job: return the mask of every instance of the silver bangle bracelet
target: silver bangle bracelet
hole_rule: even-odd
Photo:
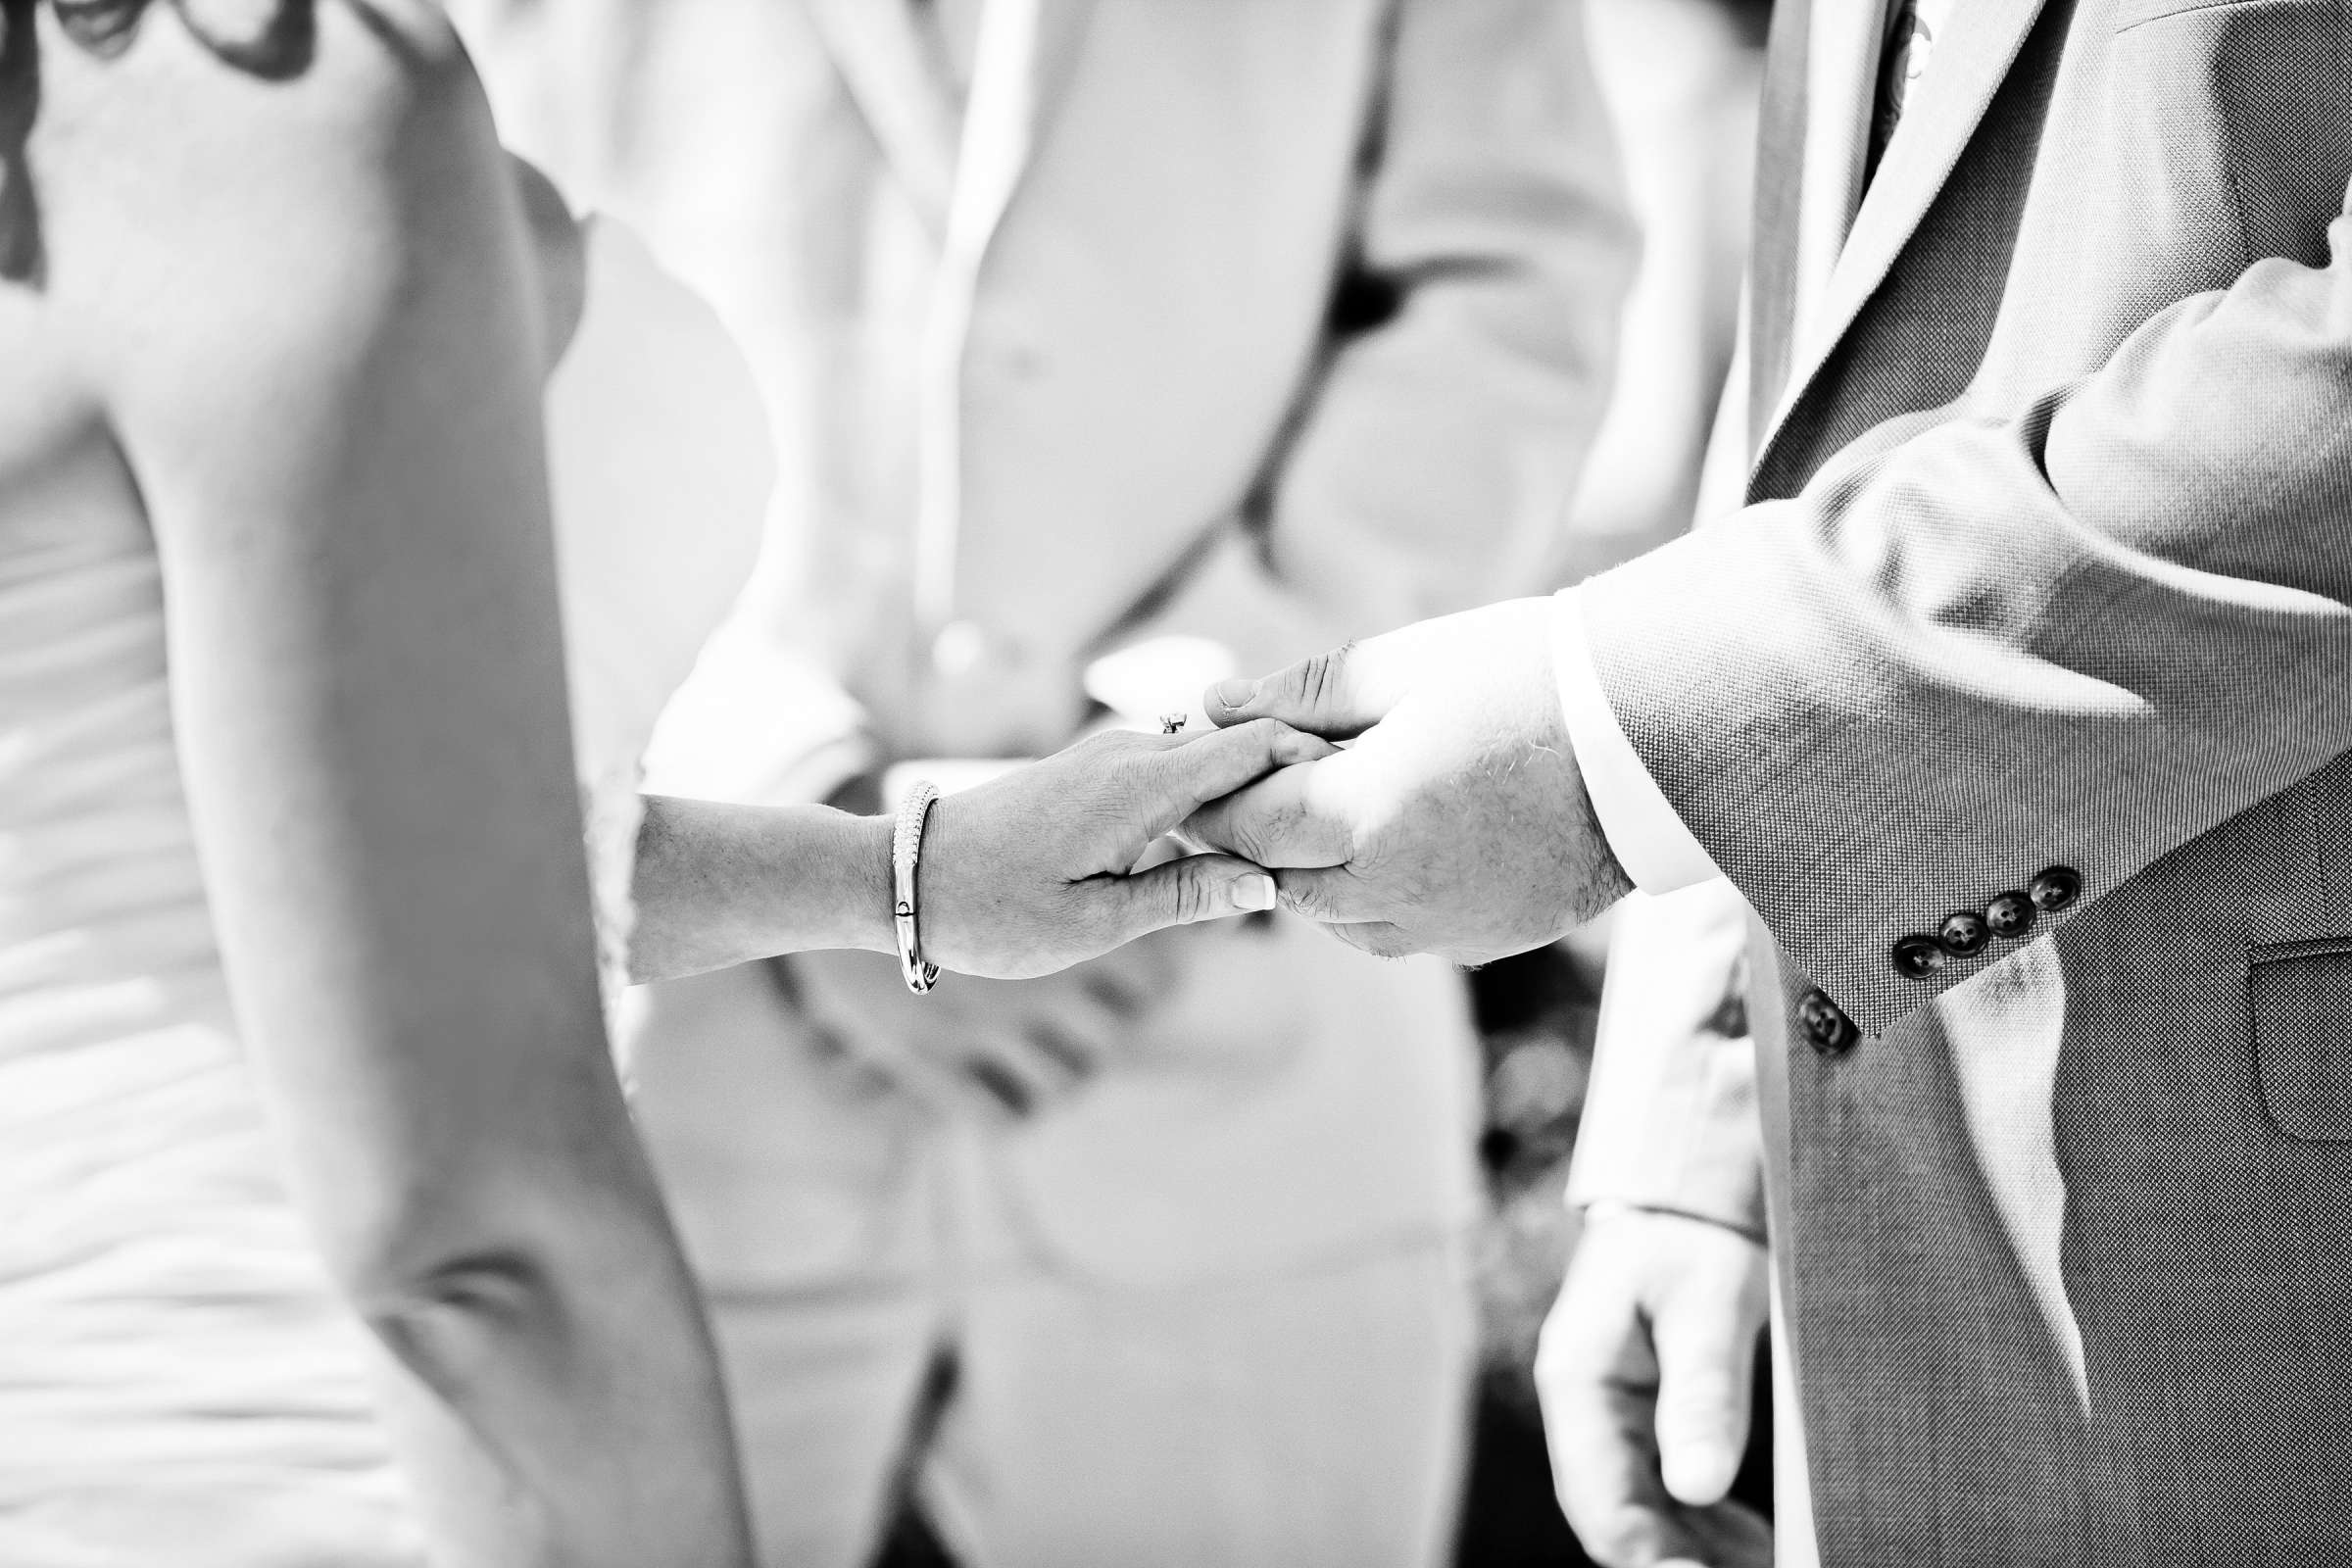
[[[941,796],[936,786],[926,780],[911,788],[898,810],[893,841],[893,916],[903,976],[910,992],[920,996],[932,990],[941,971],[924,959],[920,943],[917,887],[917,874],[924,831],[929,810]]]

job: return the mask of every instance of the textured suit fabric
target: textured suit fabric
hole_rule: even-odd
[[[1763,377],[1748,509],[1604,579],[1586,603],[1596,662],[1618,716],[1669,800],[1770,925],[1793,996],[1816,981],[1862,1028],[1844,1054],[1782,1046],[1787,1120],[1774,1131],[1776,1227],[1825,1562],[2247,1562],[2341,1560],[2352,1542],[2352,1152],[2343,1125],[2352,920],[2352,90],[2345,11],[2334,3],[1985,0],[1957,11],[1923,87],[1935,132],[1896,139],[1827,282],[1805,301],[1761,291],[1752,341],[1787,344],[1785,378]],[[2043,1004],[2064,1016],[2047,1129],[2064,1189],[2061,1278],[2082,1342],[2086,1399],[2078,1400],[1995,1205],[1987,1141],[1968,1136],[1958,1040],[1932,1001],[2021,951],[2009,942],[1912,979],[1888,962],[1892,946],[2060,863],[2081,869],[2082,903],[2034,931],[2055,945]],[[1759,234],[1758,276],[1788,276],[1788,218]],[[1809,136],[1867,98],[1803,104]]]
[[[1757,460],[1746,517],[1620,569],[1588,610],[1605,686],[1654,775],[1710,850],[1732,820],[1745,827],[1718,857],[1816,977],[1867,1030],[1880,1030],[2003,950],[1914,982],[1886,963],[1891,942],[2063,861],[2081,867],[2093,895],[2322,765],[2352,736],[2352,684],[2311,677],[2352,662],[2352,555],[2343,546],[2352,459],[2342,415],[2352,267],[2328,268],[2328,224],[2340,215],[2352,142],[2333,5],[2269,1],[2192,9],[2120,26],[2109,5],[2051,11],[1897,265],[1804,385]],[[1704,669],[1716,722],[1694,723],[1685,697],[1692,668]]]

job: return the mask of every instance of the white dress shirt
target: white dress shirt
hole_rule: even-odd
[[[1570,743],[1602,832],[1629,878],[1645,894],[1671,893],[1722,874],[1703,845],[1691,834],[1654,781],[1623,730],[1600,686],[1588,640],[1581,603],[1587,584],[1561,591],[1552,602],[1552,661]]]

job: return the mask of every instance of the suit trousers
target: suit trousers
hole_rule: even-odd
[[[1408,1225],[1273,1264],[1150,1280],[1115,1277],[1073,1257],[1033,1222],[994,1148],[1006,1129],[918,1110],[898,1094],[864,1085],[778,1022],[759,965],[660,987],[645,1040],[637,1111],[709,1295],[728,1378],[763,1564],[854,1568],[870,1560],[898,1503],[910,1494],[965,1568],[1302,1564],[1419,1568],[1444,1561],[1454,1526],[1476,1336],[1466,1230],[1458,1223]],[[710,1117],[756,1103],[767,1137],[712,1127]]]

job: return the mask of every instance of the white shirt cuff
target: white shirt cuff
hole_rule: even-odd
[[[1610,847],[1629,877],[1645,894],[1662,895],[1723,875],[1661,792],[1623,730],[1602,690],[1588,640],[1579,587],[1554,595],[1551,635],[1554,671],[1568,734],[1593,809]]]

